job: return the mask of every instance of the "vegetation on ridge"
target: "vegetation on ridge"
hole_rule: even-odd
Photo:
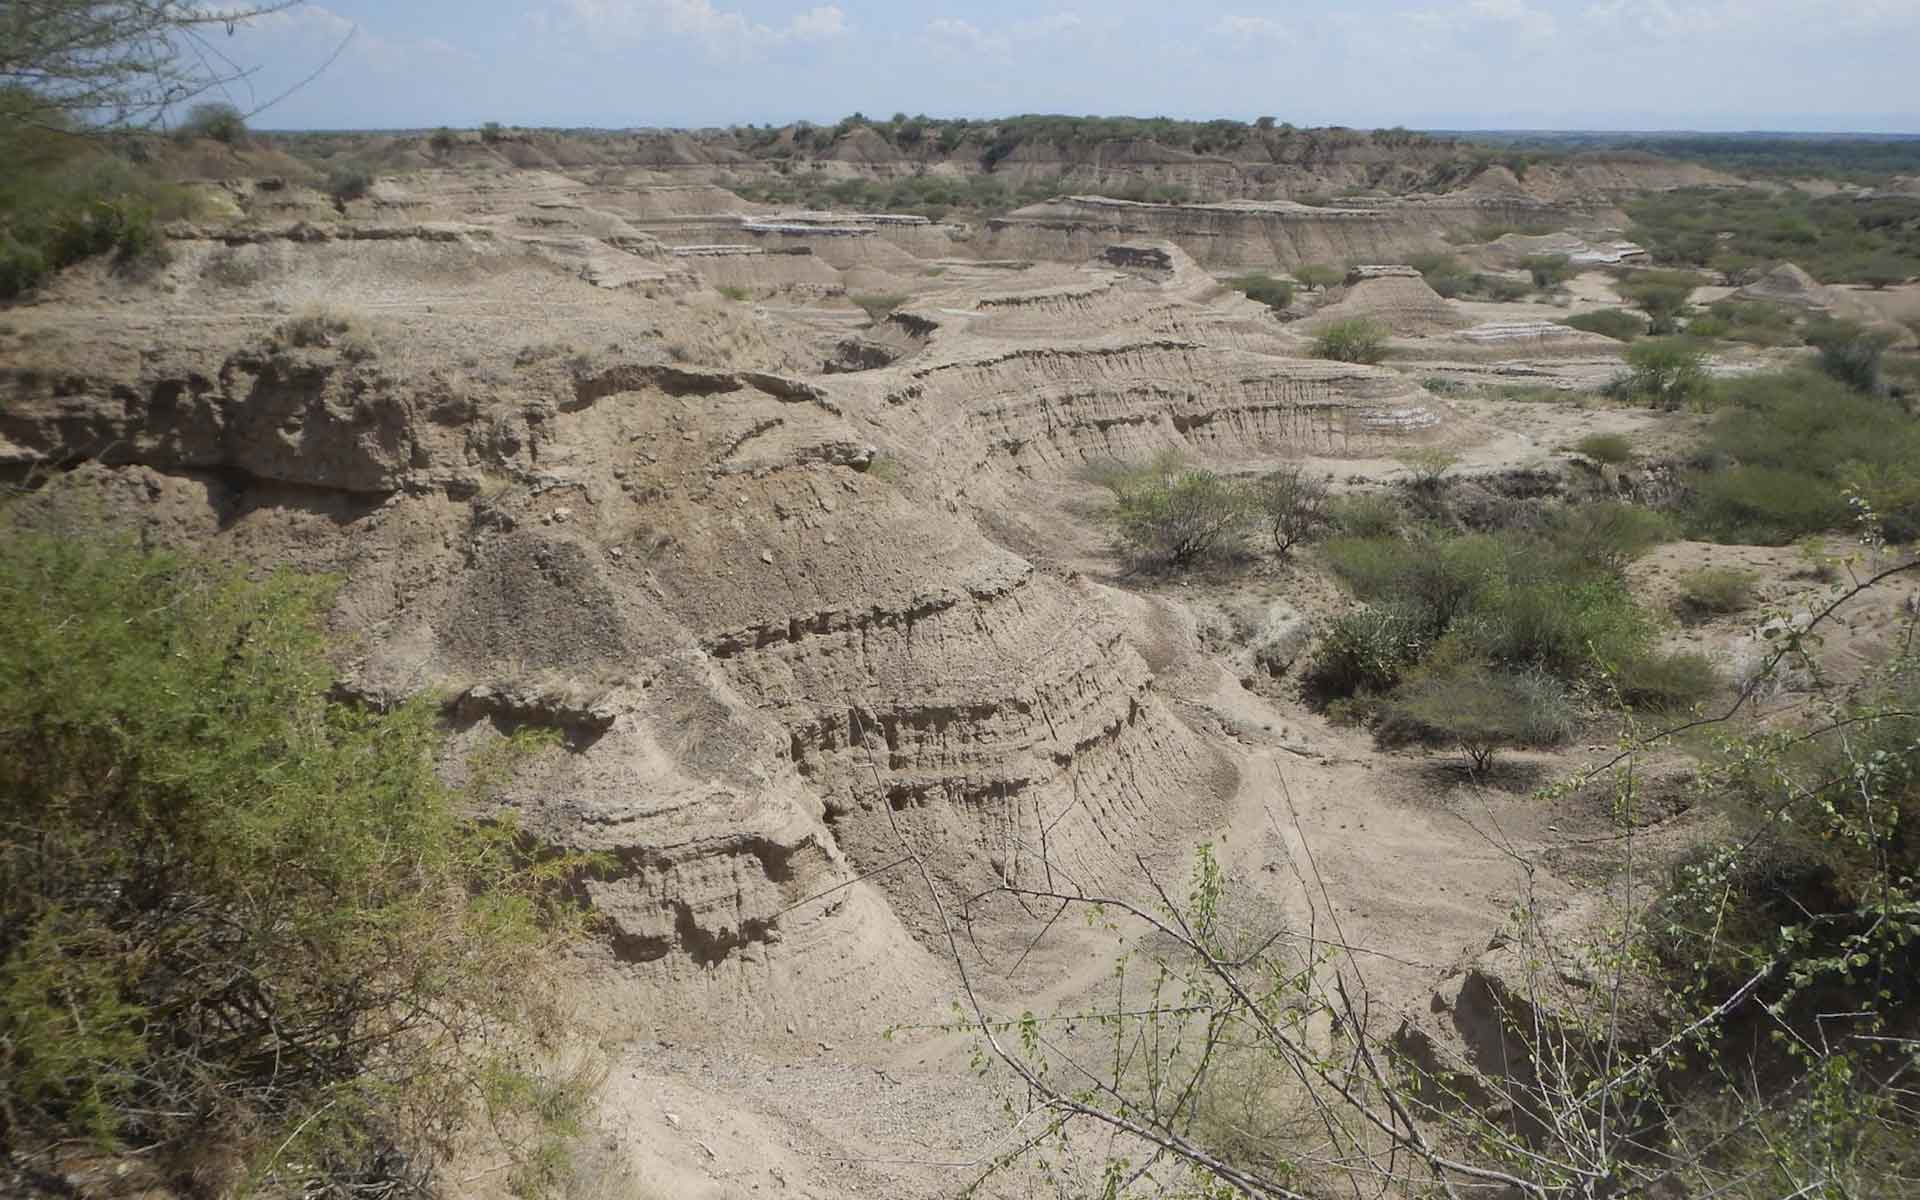
[[[545,1070],[542,1051],[560,1029],[545,973],[583,919],[561,887],[584,863],[570,855],[531,857],[510,824],[475,824],[465,810],[539,740],[511,739],[472,764],[474,795],[452,793],[435,776],[439,714],[427,698],[382,713],[332,701],[322,618],[328,584],[282,572],[256,580],[208,563],[144,552],[95,528],[31,534],[8,528],[0,537],[0,799],[0,1151],[9,1163],[58,1174],[80,1149],[142,1148],[130,1163],[163,1179],[196,1175],[215,1191],[291,1195],[419,1188],[483,1113],[525,1190],[537,1190],[578,1115],[586,1090]]]

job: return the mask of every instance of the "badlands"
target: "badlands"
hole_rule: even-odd
[[[1562,322],[1630,305],[1634,273],[1650,269],[1620,206],[1642,191],[1739,182],[1700,166],[1602,158],[1528,172],[1490,165],[1427,189],[1444,148],[1330,150],[1322,162],[1247,169],[1147,152],[1094,163],[1018,155],[997,165],[1008,184],[1062,178],[1059,193],[1002,211],[912,215],[807,209],[744,198],[776,178],[685,135],[581,141],[511,132],[503,142],[390,139],[368,194],[338,200],[299,158],[236,155],[193,180],[219,212],[167,226],[168,262],[135,280],[96,260],[0,313],[0,460],[32,521],[90,507],[158,546],[339,579],[329,618],[341,701],[383,710],[419,694],[445,698],[450,777],[474,751],[528,726],[559,732],[501,797],[530,834],[612,863],[581,885],[598,924],[566,964],[573,1038],[604,1072],[567,1190],[581,1200],[893,1197],[1097,1195],[1112,1155],[1129,1159],[1127,1187],[1182,1183],[1174,1159],[1107,1122],[1037,1156],[1021,1152],[1060,1112],[985,1044],[1035,1014],[1055,1061],[1102,1063],[1112,1046],[1070,1015],[1119,1010],[1143,983],[1115,962],[1167,953],[1167,938],[1139,922],[1042,897],[1107,897],[1158,913],[1208,846],[1236,921],[1273,931],[1284,959],[1353,988],[1360,1039],[1440,1071],[1499,1077],[1515,920],[1600,922],[1618,896],[1620,827],[1607,783],[1549,788],[1609,759],[1629,727],[1601,719],[1568,746],[1508,752],[1493,772],[1467,772],[1451,754],[1392,748],[1301,691],[1323,633],[1355,604],[1311,544],[1283,557],[1258,544],[1185,572],[1145,568],[1116,543],[1102,471],[1167,455],[1236,479],[1293,467],[1345,497],[1418,497],[1423,462],[1491,505],[1522,511],[1607,499],[1672,505],[1709,416],[1605,398],[1626,344]],[[1768,606],[1804,612],[1825,592],[1795,549],[1671,541],[1629,569],[1635,592],[1657,607],[1700,565],[1749,571]],[[1657,859],[1694,838],[1685,747],[1645,751],[1646,807],[1629,826]],[[1561,256],[1566,278],[1508,299],[1443,297],[1414,263],[1445,255],[1514,282],[1540,254]],[[1830,670],[1865,670],[1899,629],[1899,596],[1870,598],[1821,651]],[[1883,298],[1781,268],[1740,294],[1860,314]],[[835,180],[894,180],[911,169],[857,129],[814,163]],[[1666,643],[1724,660],[1750,641],[1750,614],[1668,623]],[[1349,318],[1385,329],[1384,361],[1320,358],[1316,338]],[[1725,340],[1706,365],[1720,379],[1777,368],[1802,352]],[[1236,279],[1336,266],[1277,309],[1247,297]],[[1220,198],[1191,203],[1111,197],[1141,178]],[[1298,1089],[1271,1078],[1252,1093],[1300,1118]],[[487,1196],[505,1185],[476,1168],[453,1191]],[[1634,448],[1623,461],[1581,451],[1610,437]],[[1098,1067],[1061,1090],[1099,1094]]]

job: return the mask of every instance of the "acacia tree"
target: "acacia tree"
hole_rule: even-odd
[[[1247,489],[1235,481],[1202,469],[1179,469],[1170,463],[1116,489],[1113,514],[1120,540],[1140,561],[1157,567],[1185,567],[1237,543],[1254,515]]]
[[[0,7],[0,86],[16,96],[0,113],[0,122],[60,127],[148,127],[161,121],[169,109],[246,78],[252,72],[222,52],[213,38],[232,35],[247,22],[297,6],[302,0],[265,0],[207,7],[192,0],[9,0]]]
[[[1253,500],[1278,554],[1285,556],[1298,544],[1319,532],[1329,521],[1330,490],[1325,480],[1310,475],[1296,464],[1290,464],[1266,475],[1254,487]]]

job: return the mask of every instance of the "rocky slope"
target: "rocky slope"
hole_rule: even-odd
[[[1368,769],[1343,734],[1338,763],[1301,744],[1211,659],[1182,604],[1120,592],[1090,558],[1085,468],[1169,449],[1233,468],[1307,456],[1320,468],[1388,474],[1396,447],[1457,436],[1455,412],[1409,373],[1305,358],[1306,336],[1216,280],[1212,270],[1316,252],[1333,227],[1376,230],[1348,245],[1382,253],[1495,206],[1410,201],[1406,216],[1283,205],[1119,207],[1073,199],[995,229],[771,212],[709,185],[491,168],[411,174],[338,211],[299,184],[223,186],[234,216],[172,229],[172,263],[143,281],[83,268],[0,324],[0,472],[33,490],[25,520],[128,523],[152,543],[332,574],[342,698],[371,705],[435,695],[455,732],[445,769],[524,725],[556,728],[563,742],[517,777],[506,798],[526,827],[561,844],[608,853],[617,868],[587,886],[605,931],[579,965],[592,1027],[623,1048],[607,1126],[622,1155],[697,1173],[706,1161],[652,1105],[693,1094],[766,1162],[766,1186],[821,1196],[848,1194],[847,1177],[793,1149],[796,1128],[853,1146],[806,1098],[848,1096],[871,1079],[825,1047],[900,1020],[943,1019],[957,987],[937,911],[1005,880],[1096,891],[1139,888],[1142,859],[1178,873],[1196,841],[1218,835],[1259,871],[1281,762],[1316,765],[1298,794],[1333,863],[1357,879],[1373,860],[1343,832]],[[1047,942],[1044,916],[992,911],[968,925],[968,955],[1015,966],[986,983],[1010,1010],[1079,998],[1106,977],[1105,947]],[[1465,855],[1432,819],[1395,838],[1422,881],[1378,905],[1378,935],[1470,944],[1501,905],[1446,895],[1449,865],[1484,874],[1494,854]],[[896,1115],[884,1097],[857,1113],[862,1148],[926,1145],[928,1129],[991,1127],[997,1107],[968,1091],[963,1112]],[[856,1195],[935,1192],[939,1171],[862,1166]],[[965,1049],[939,1045],[921,1057],[931,1095],[955,1097]],[[844,297],[880,284],[904,297],[876,322]],[[1408,338],[1421,356],[1471,358],[1463,335]],[[1024,247],[1019,220],[1079,227]],[[776,1069],[813,1079],[819,1091],[762,1088]],[[1404,816],[1368,793],[1377,824]],[[1426,987],[1426,950],[1406,967]]]

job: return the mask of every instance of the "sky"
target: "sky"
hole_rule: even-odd
[[[1920,0],[1349,0],[1327,3],[1208,0],[975,0],[965,3],[742,0],[326,0],[260,19],[217,41],[223,54],[255,72],[230,98],[248,111],[308,76],[345,43],[329,68],[252,122],[268,129],[472,127],[487,121],[526,126],[671,127],[833,121],[852,113],[982,117],[1031,112],[1248,119],[1267,114],[1298,125],[1448,129],[1770,130],[1920,132]]]

